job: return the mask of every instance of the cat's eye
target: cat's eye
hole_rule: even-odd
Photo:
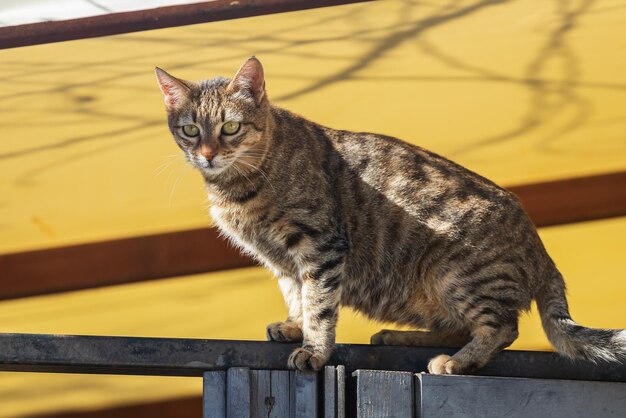
[[[229,121],[225,123],[224,123],[221,129],[222,134],[227,135],[233,135],[237,133],[239,131],[240,127],[240,123],[238,122],[233,121]]]
[[[200,132],[199,128],[195,125],[191,124],[187,125],[184,125],[182,128],[184,134],[189,137],[194,137],[198,136]]]

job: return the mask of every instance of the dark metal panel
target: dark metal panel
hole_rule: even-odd
[[[204,373],[203,378],[203,418],[226,418],[226,400],[225,396],[226,392],[226,377],[224,371],[214,371]]]
[[[352,374],[357,380],[357,418],[413,418],[414,401],[413,396],[414,391],[413,386],[414,374],[409,372],[396,372],[373,370],[357,370]]]
[[[271,370],[271,393],[274,400],[274,404],[267,418],[289,418],[290,394],[290,372],[285,370]]]
[[[104,36],[132,32],[224,20],[323,7],[362,2],[371,0],[243,0],[236,1],[228,0],[216,0],[205,2],[164,7],[121,13],[113,13],[85,18],[20,25],[0,28],[0,49]]]
[[[626,383],[626,364],[613,363],[609,367],[580,360],[570,360],[556,353],[548,352],[506,350],[501,353],[485,367],[474,373],[479,375],[584,380],[622,381]],[[418,347],[355,345],[336,345],[330,364],[344,364],[347,372],[352,372],[358,369],[422,372],[426,371],[428,362],[434,357],[440,354],[452,355],[459,349],[428,347]]]
[[[296,418],[313,418],[318,416],[318,405],[317,382],[317,374],[313,373],[306,373],[295,371],[292,375],[293,377],[291,390],[293,394],[292,398],[293,404],[291,409],[292,413],[291,417]]]
[[[248,368],[242,367],[234,367],[228,369],[227,373],[226,388],[226,414],[227,418],[250,418],[251,414],[250,372]]]
[[[18,371],[51,372],[199,376],[210,370],[224,370],[230,367],[247,367],[258,369],[280,370],[285,369],[288,357],[297,345],[271,342],[187,339],[55,335],[37,334],[0,334],[0,371]],[[487,366],[477,374],[496,376],[554,378],[582,380],[626,381],[626,364],[595,364],[589,362],[568,360],[554,353],[519,351],[502,352]],[[427,361],[441,353],[452,355],[456,350],[447,348],[402,347],[338,344],[328,364],[335,365],[344,365],[347,372],[362,369],[420,372],[426,370]]]
[[[418,417],[425,418],[443,417],[484,418],[499,418],[504,416],[514,418],[541,418],[545,417],[558,418],[586,417],[621,418],[626,416],[626,383],[576,381],[545,379],[536,379],[468,376],[449,376],[418,374],[417,381],[421,395],[417,401]]]

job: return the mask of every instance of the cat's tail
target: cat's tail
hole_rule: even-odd
[[[562,276],[555,270],[555,276],[541,287],[535,296],[544,329],[550,342],[558,352],[570,358],[589,360],[595,362],[603,361],[612,362],[626,361],[626,330],[616,329],[598,329],[583,327],[572,320],[569,313],[565,292],[565,286]]]

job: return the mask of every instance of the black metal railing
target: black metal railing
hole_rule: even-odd
[[[286,368],[288,356],[297,345],[271,342],[192,339],[28,334],[7,334],[0,334],[0,371],[79,373],[173,376],[202,376],[203,372],[213,370],[225,370],[231,367],[249,367],[255,369],[280,370]],[[486,367],[479,371],[478,375],[536,378],[557,378],[577,380],[594,380],[626,382],[626,368],[618,365],[597,365],[588,362],[568,360],[556,353],[506,350]],[[333,365],[344,365],[347,373],[360,369],[425,372],[428,360],[441,353],[452,354],[457,350],[449,348],[382,346],[354,344],[337,344],[329,363]]]

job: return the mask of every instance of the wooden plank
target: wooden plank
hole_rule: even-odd
[[[226,418],[226,375],[224,371],[212,371],[204,373],[203,378],[203,418]]]
[[[250,373],[251,417],[254,418],[267,418],[274,404],[274,399],[271,393],[271,371],[267,370],[251,370]]]
[[[251,414],[250,374],[249,368],[243,367],[234,367],[228,369],[227,373],[226,404],[227,405],[226,412],[227,418],[250,418]]]
[[[0,288],[0,300],[6,299],[125,283],[250,266],[255,265],[251,259],[240,254],[220,237],[216,229],[201,228],[192,230],[144,236],[41,250],[0,255],[0,278],[3,284]],[[547,226],[620,216],[626,215],[626,171],[616,173],[516,186],[509,189],[520,197],[525,208],[537,226]]]
[[[324,370],[324,418],[345,418],[345,367],[341,365],[337,366],[326,366]]]
[[[425,374],[418,374],[416,381],[417,391],[421,393],[416,399],[417,417],[427,418],[438,417],[467,417],[498,418],[502,417],[519,418],[547,417],[556,418],[585,417],[624,418],[626,409],[626,383],[580,381],[472,376],[445,376]]]
[[[103,36],[216,21],[315,8],[362,2],[371,0],[309,0],[305,1],[295,0],[214,0],[205,2],[171,6],[127,12],[106,14],[83,18],[19,25],[0,28],[0,49]]]
[[[624,417],[618,412],[626,410],[626,383],[575,381],[548,379],[488,378],[477,376],[435,376],[424,374],[415,376],[416,417],[502,417],[536,417]],[[202,402],[199,396],[147,404],[129,405],[94,411],[64,412],[50,415],[49,418],[171,418],[195,418],[201,415]],[[288,400],[288,391],[289,371],[272,371],[272,395],[279,399],[277,387],[281,388],[284,399]],[[289,418],[289,412],[287,407],[281,415],[270,413],[269,418]],[[425,393],[423,406],[420,402],[422,389]],[[461,409],[451,413],[450,405]],[[511,405],[520,409],[510,412]],[[566,415],[558,415],[561,408]],[[494,401],[501,410],[495,410]],[[433,408],[438,412],[433,415]],[[276,405],[281,405],[277,399]]]
[[[336,367],[337,389],[337,418],[346,418],[346,394],[345,383],[346,381],[345,372],[346,374],[345,367],[346,366],[340,365]]]
[[[326,366],[324,369],[324,418],[337,418],[337,380],[336,368],[333,366]]]
[[[289,416],[294,418],[296,413],[295,410],[296,403],[295,398],[295,371],[291,371],[289,377]]]
[[[412,373],[369,370],[357,370],[352,374],[357,380],[357,402],[356,409],[358,418],[412,418],[414,405],[413,394],[414,393],[413,384],[414,375]]]
[[[269,414],[269,418],[289,418],[290,410],[290,372],[285,370],[271,370],[271,393],[274,400],[273,408],[271,410]]]
[[[318,415],[317,373],[304,373],[296,370],[292,375],[291,383],[292,405],[290,408],[290,416],[296,418],[311,418],[319,416]]]

